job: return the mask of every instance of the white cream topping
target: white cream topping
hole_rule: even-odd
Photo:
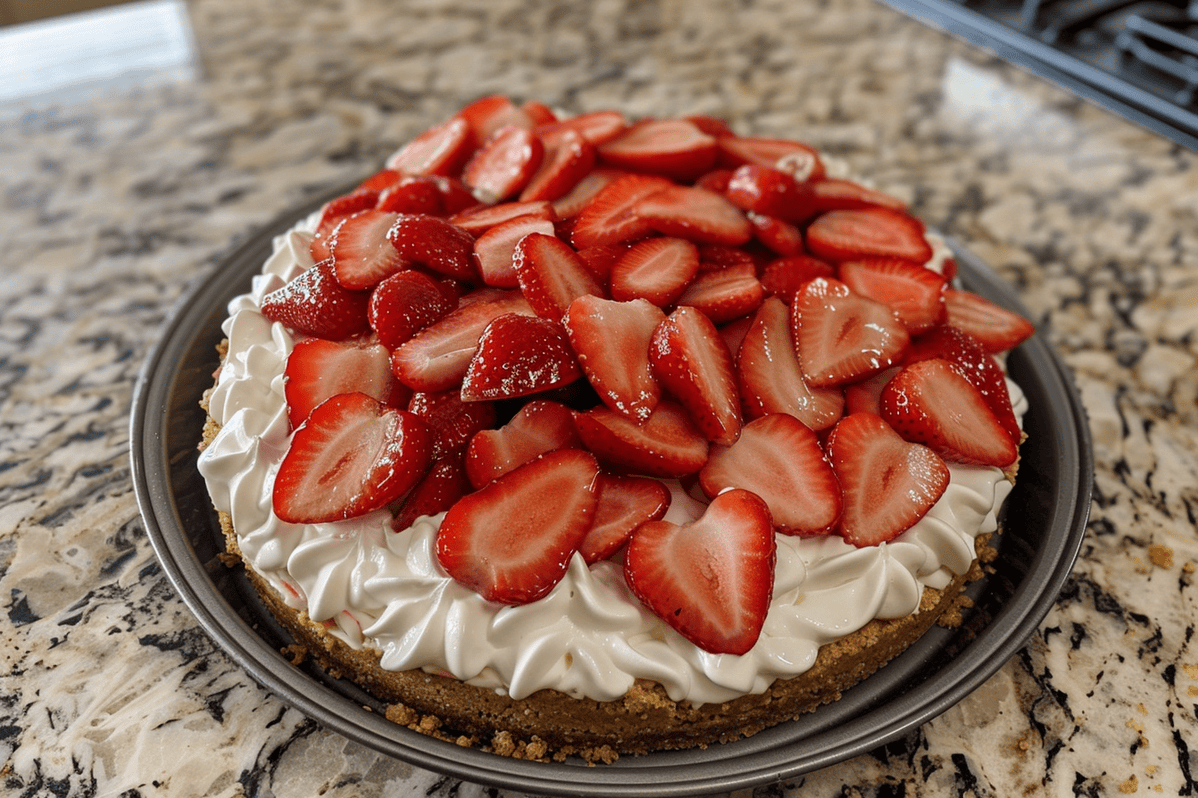
[[[224,327],[229,350],[210,400],[210,414],[222,427],[198,461],[217,509],[230,513],[244,559],[279,591],[289,606],[303,610],[351,646],[378,648],[383,668],[397,671],[418,668],[441,673],[521,699],[544,687],[603,701],[620,697],[640,678],[662,684],[671,698],[702,704],[765,691],[776,679],[793,677],[812,667],[820,645],[854,632],[875,618],[897,618],[917,611],[924,586],[941,587],[973,564],[975,535],[996,530],[996,512],[1012,488],[999,469],[950,464],[951,484],[927,516],[892,542],[858,550],[838,537],[802,538],[779,535],[773,600],[758,643],[744,655],[716,655],[698,649],[646,610],[627,588],[619,564],[604,561],[589,567],[576,555],[562,581],[542,600],[516,607],[493,604],[449,578],[435,559],[434,542],[440,517],[424,517],[404,532],[392,532],[387,510],[337,524],[299,525],[279,521],[272,510],[271,485],[290,441],[282,374],[294,341],[281,325],[269,322],[257,311],[262,297],[313,264],[307,248],[315,222],[312,216],[275,241],[275,250],[247,294],[232,300]],[[668,519],[683,523],[701,514],[703,506],[676,487]],[[1016,414],[1022,417],[1027,402],[1018,387],[1008,381]]]

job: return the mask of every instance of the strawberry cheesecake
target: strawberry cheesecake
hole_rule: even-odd
[[[577,754],[590,760],[739,739],[833,700],[916,641],[933,623],[958,621],[965,583],[978,576],[1017,468],[1025,399],[1005,373],[1003,355],[1034,332],[1029,322],[955,285],[952,255],[899,200],[851,180],[802,142],[740,136],[712,117],[632,120],[612,110],[561,118],[543,105],[484,97],[412,140],[377,173],[279,236],[262,272],[230,307],[199,465],[221,519],[229,552],[305,652],[388,702],[388,717],[429,734],[527,759]]]

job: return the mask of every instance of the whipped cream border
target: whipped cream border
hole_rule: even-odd
[[[314,214],[274,240],[274,250],[248,292],[232,300],[223,327],[229,349],[209,401],[209,414],[222,427],[198,461],[216,509],[230,514],[244,560],[296,610],[302,610],[350,647],[379,649],[382,668],[398,671],[421,668],[519,699],[545,688],[600,701],[616,700],[641,679],[660,683],[671,699],[699,705],[765,691],[775,680],[795,677],[813,666],[820,646],[854,632],[876,618],[898,618],[916,612],[925,586],[940,588],[973,565],[975,536],[997,530],[996,514],[1012,487],[999,468],[950,464],[951,480],[946,492],[924,518],[893,541],[858,550],[838,537],[802,538],[779,535],[773,598],[758,643],[744,655],[713,654],[699,649],[649,612],[629,591],[618,563],[602,561],[590,567],[576,554],[563,580],[542,600],[516,607],[492,604],[450,578],[435,560],[434,541],[441,516],[423,517],[402,533],[390,531],[390,513],[384,510],[339,523],[304,525],[285,523],[273,513],[270,490],[290,437],[283,386],[284,366],[295,341],[282,325],[268,321],[258,311],[262,297],[313,265],[307,246],[319,215]],[[682,524],[700,515],[704,506],[676,486],[668,518]],[[1007,380],[1017,416],[1028,408],[1022,391]],[[929,236],[939,261],[948,250],[935,236]]]

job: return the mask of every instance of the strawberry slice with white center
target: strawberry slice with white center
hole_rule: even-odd
[[[316,263],[331,256],[330,244],[333,232],[343,220],[356,213],[375,208],[380,195],[379,189],[360,188],[334,199],[326,203],[322,209],[320,218],[309,246],[309,252]]]
[[[501,203],[496,205],[478,205],[450,217],[448,221],[476,237],[501,224],[520,217],[535,217],[550,222],[556,221],[557,217],[551,203],[544,201],[521,201]]]
[[[989,352],[998,353],[1013,348],[1034,334],[1036,328],[1023,317],[968,291],[950,288],[945,291],[948,324],[967,332],[980,342]]]
[[[814,387],[836,386],[868,377],[899,362],[907,350],[910,337],[905,327],[887,306],[856,294],[842,282],[828,278],[817,278],[806,283],[796,295],[792,308],[793,337],[807,383]]]
[[[521,192],[520,201],[532,201],[536,200],[551,201],[565,196],[593,169],[597,155],[595,146],[576,130],[568,129],[551,140],[543,139],[544,155],[539,168]]]
[[[284,390],[292,429],[301,425],[315,407],[336,394],[359,391],[389,406],[401,407],[407,400],[408,391],[390,374],[389,353],[382,344],[365,341],[334,342],[316,338],[310,338],[298,342],[286,361]]]
[[[560,120],[553,124],[539,127],[537,131],[548,146],[554,146],[560,138],[570,132],[576,132],[594,146],[603,144],[617,137],[627,129],[628,123],[623,114],[614,110],[599,110]]]
[[[518,106],[507,96],[496,94],[479,98],[458,111],[455,117],[465,121],[470,131],[470,139],[473,149],[482,146],[501,130],[508,127],[531,129],[535,123],[528,111]]]
[[[381,281],[371,294],[368,312],[370,325],[381,343],[389,350],[395,350],[418,332],[439,320],[455,309],[457,300],[427,274],[413,270],[406,270],[393,275]]]
[[[479,430],[470,439],[466,450],[465,469],[469,481],[476,489],[547,452],[568,448],[583,448],[574,424],[574,412],[556,401],[535,399],[525,404],[509,421],[500,428]]]
[[[395,511],[391,526],[394,531],[399,532],[411,527],[420,516],[432,516],[446,511],[473,489],[466,478],[463,463],[463,453],[459,451],[435,460],[423,478],[404,497]]]
[[[815,536],[829,533],[840,518],[842,507],[841,489],[835,474],[825,457],[817,434],[792,415],[778,413],[760,417],[745,425],[738,440],[731,447],[712,445],[707,463],[700,472],[700,483],[705,494],[711,498],[730,488],[740,488],[754,492],[767,503],[775,530],[788,535]]]
[[[759,497],[745,490],[731,490],[715,498],[698,520],[683,526],[666,521],[651,521],[640,526],[629,541],[625,559],[625,578],[631,590],[655,615],[688,640],[705,651],[717,654],[744,654],[752,648],[760,636],[772,594],[777,545],[766,505]]]
[[[695,308],[684,306],[677,309],[658,325],[650,347],[649,358],[654,375],[662,386],[676,397],[708,440],[728,445],[735,441],[742,425],[740,404],[732,358],[711,320]]]
[[[655,192],[637,203],[633,213],[647,222],[652,229],[665,235],[683,238],[700,243],[714,243],[730,245],[745,244],[752,236],[752,227],[742,211],[719,194],[704,189],[685,186],[669,186]]]
[[[802,254],[796,254],[771,261],[764,267],[760,279],[767,295],[778,296],[789,305],[793,300],[795,295],[805,283],[818,277],[836,277],[836,271],[833,265],[825,261]]]
[[[318,263],[296,276],[286,284],[266,295],[261,304],[262,314],[271,321],[278,322],[298,333],[331,340],[341,340],[369,331],[368,314],[369,292],[348,290],[337,281],[334,273],[333,260],[329,258]]]
[[[808,227],[806,233],[808,251],[817,257],[834,262],[871,257],[896,258],[923,264],[932,258],[933,250],[924,236],[924,226],[922,222],[906,213],[882,207],[873,207],[857,210],[835,210],[819,215]]]
[[[473,246],[475,260],[484,283],[491,286],[505,288],[515,288],[520,284],[515,268],[514,259],[516,246],[521,239],[530,234],[535,233],[552,236],[554,232],[553,222],[537,215],[526,215],[513,218],[492,227],[478,237]]]
[[[671,478],[677,478],[698,472],[707,460],[708,442],[691,421],[685,410],[676,403],[662,399],[647,420],[639,423],[606,407],[596,407],[579,414],[575,418],[576,427],[585,447],[612,469],[626,473]]]
[[[434,437],[433,458],[438,459],[450,456],[455,452],[464,451],[474,436],[481,431],[493,428],[497,419],[494,404],[490,402],[466,402],[462,400],[458,389],[439,392],[417,392],[412,395],[407,406],[408,411],[424,420],[433,432]]]
[[[334,271],[338,281],[348,289],[363,290],[372,288],[384,279],[408,267],[408,264],[391,243],[389,233],[400,214],[375,210],[357,212],[343,220],[333,232],[329,245],[334,261]]]
[[[788,140],[753,137],[727,136],[718,139],[720,166],[735,168],[745,164],[752,164],[779,169],[788,173],[799,182],[822,180],[825,175],[825,168],[815,149],[800,142]]]
[[[846,541],[857,547],[867,547],[890,541],[919,521],[942,495],[949,482],[950,474],[944,462],[935,452],[919,444],[906,441],[878,416],[868,413],[856,413],[841,419],[828,436],[827,454],[843,491],[843,512],[839,530]]]
[[[665,484],[655,479],[601,473],[598,482],[598,500],[594,522],[579,550],[588,565],[611,558],[628,541],[635,530],[643,523],[662,519],[669,507],[673,496]]]
[[[838,388],[812,388],[806,383],[792,339],[789,310],[779,298],[772,297],[763,302],[740,344],[736,359],[737,383],[746,417],[754,419],[770,414],[786,413],[795,417],[812,430],[821,431],[830,427],[841,418],[845,402],[844,393]]]
[[[724,194],[730,202],[741,209],[792,223],[803,223],[815,215],[811,185],[805,182],[801,183],[788,173],[776,168],[754,164],[746,164],[734,170]]]
[[[623,302],[587,295],[578,298],[571,303],[564,318],[565,328],[580,365],[590,384],[608,408],[638,422],[646,420],[654,410],[660,397],[660,388],[650,369],[649,350],[654,331],[666,317],[660,309],[646,300],[640,299]]]
[[[553,451],[512,471],[472,494],[465,496],[447,511],[436,536],[436,553],[439,563],[453,579],[490,601],[511,605],[522,605],[544,597],[560,582],[593,521],[597,499],[596,484],[599,470],[593,455],[579,449]]]
[[[950,361],[934,358],[916,362],[906,366],[888,382],[880,397],[882,416],[904,439],[924,444],[949,461],[1007,468],[1018,459],[1018,446],[990,408],[981,392]]]
[[[555,321],[562,320],[572,301],[583,295],[602,296],[605,292],[602,285],[592,272],[588,270],[579,256],[568,244],[554,236],[534,232],[523,237],[516,245],[513,257],[513,265],[522,292],[537,315]]]
[[[699,251],[693,243],[683,238],[657,237],[639,241],[627,249],[611,266],[610,285],[612,298],[621,300],[645,299],[659,307],[666,307],[674,303],[697,274],[699,266]]]
[[[532,311],[524,297],[517,292],[477,292],[482,298],[467,295],[459,308],[418,333],[392,352],[391,367],[394,374],[401,382],[415,390],[428,391],[443,391],[459,385],[478,346],[480,337],[488,324],[498,316],[508,313],[525,313],[532,316]]]
[[[393,184],[381,190],[375,210],[396,213],[414,214],[418,213],[438,216],[444,214],[444,207],[441,190],[435,177],[427,175],[419,176],[403,176]]]
[[[512,198],[519,194],[532,178],[541,164],[544,154],[544,144],[528,129],[511,126],[499,130],[474,154],[463,173],[463,180],[483,202],[491,204]]]
[[[944,294],[947,282],[941,275],[913,262],[886,258],[874,258],[839,263],[839,279],[855,292],[889,306],[913,335],[922,332],[944,321],[946,314]]]
[[[903,201],[890,195],[861,185],[851,180],[829,178],[812,183],[813,200],[818,212],[833,210],[853,210],[871,207],[884,207],[899,211],[906,211],[906,205]]]
[[[408,412],[388,407],[363,393],[338,394],[317,406],[294,434],[276,476],[273,489],[273,507],[278,518],[289,523],[312,524],[345,520],[380,509],[403,496],[424,474],[431,463],[432,433],[424,422]]]
[[[387,166],[401,173],[411,175],[439,175],[446,176],[458,174],[474,149],[473,135],[467,120],[456,118],[429,129],[418,135],[388,160]]]
[[[599,189],[578,213],[571,234],[571,243],[578,249],[604,244],[632,241],[648,236],[652,230],[648,222],[636,216],[635,209],[641,200],[659,190],[673,185],[668,179],[655,175],[627,174],[615,178]]]
[[[472,236],[440,217],[421,214],[399,214],[388,233],[388,237],[395,249],[403,259],[426,267],[434,272],[467,282],[477,282],[478,274],[473,258],[474,240]]]
[[[662,175],[682,181],[692,181],[714,167],[718,152],[716,139],[700,130],[694,123],[684,119],[646,119],[635,123],[618,136],[599,146],[600,158],[606,163],[621,168]]]
[[[577,214],[606,186],[618,178],[628,174],[624,171],[608,167],[596,167],[578,181],[568,193],[552,203],[555,212],[560,219],[572,218]]]
[[[692,281],[678,298],[678,304],[690,306],[700,311],[716,324],[723,324],[755,312],[765,297],[765,289],[757,277],[753,264],[745,263],[705,272]]]
[[[462,381],[461,396],[466,401],[506,399],[524,396],[561,387],[579,379],[581,371],[561,323],[534,316],[510,313],[495,318],[485,327]]]

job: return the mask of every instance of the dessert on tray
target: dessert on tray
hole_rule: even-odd
[[[487,96],[413,139],[376,174],[281,235],[248,292],[232,301],[199,462],[228,541],[264,601],[309,655],[389,702],[388,717],[429,734],[519,757],[583,756],[589,760],[735,740],[830,702],[917,640],[933,623],[957,623],[967,580],[977,577],[1017,470],[1024,397],[1004,372],[1002,355],[1034,332],[1029,322],[953,285],[954,260],[897,199],[850,180],[803,143],[742,136],[710,117],[630,120],[616,110],[562,118],[540,105]]]

